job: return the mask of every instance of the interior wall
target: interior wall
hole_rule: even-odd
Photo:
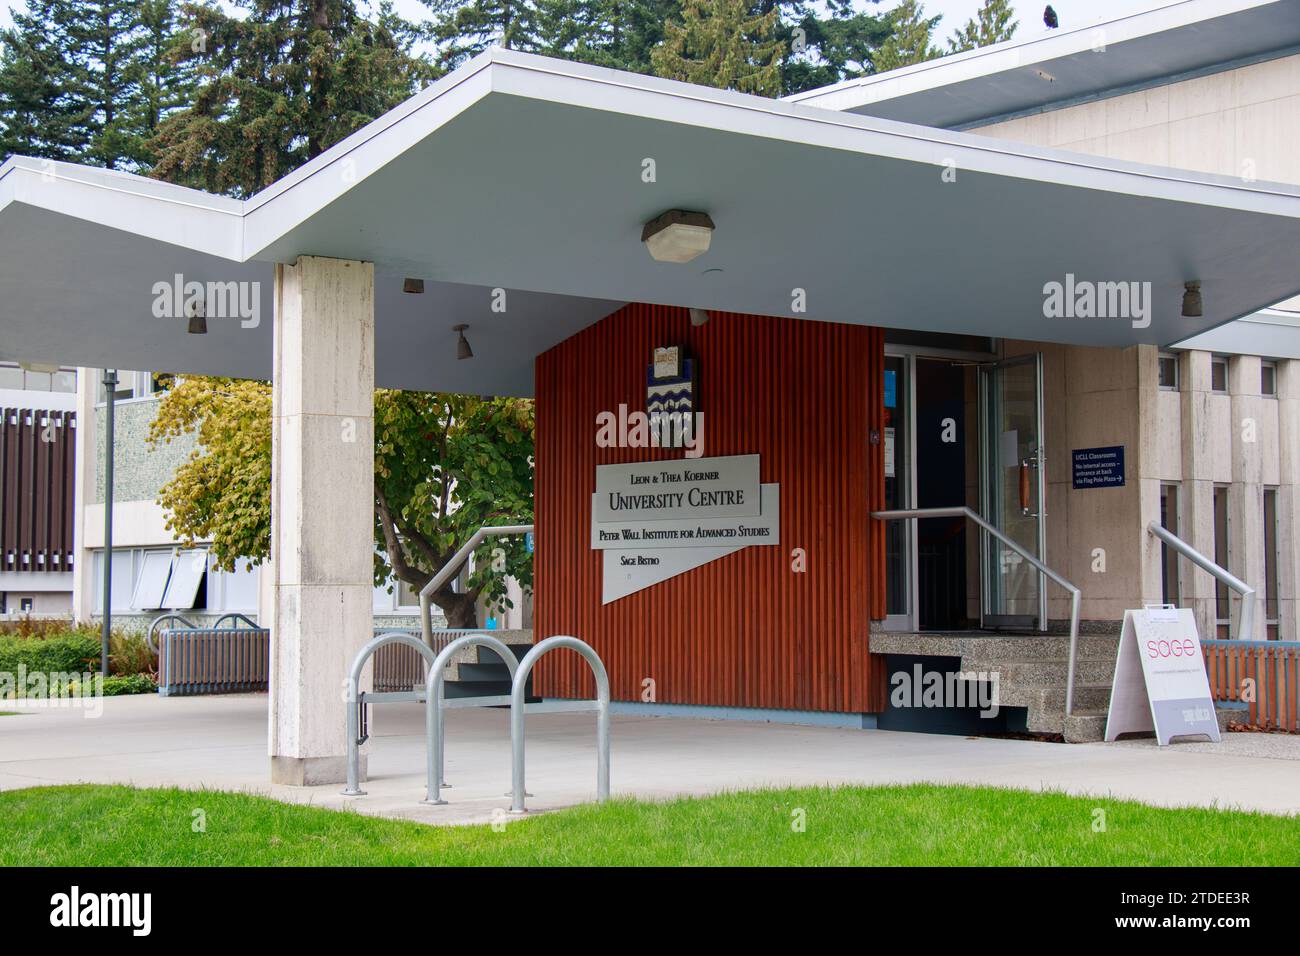
[[[883,538],[868,517],[881,491],[883,335],[873,328],[717,312],[704,327],[691,326],[687,309],[636,304],[621,309],[540,356],[536,366],[537,398],[535,618],[537,638],[568,633],[592,644],[608,667],[613,699],[667,703],[844,712],[876,712],[883,704],[883,670],[877,673],[868,650],[870,618],[883,615]],[[591,502],[596,465],[682,457],[681,450],[596,447],[597,413],[646,409],[646,370],[655,346],[683,344],[698,363],[696,410],[704,416],[705,457],[759,453],[762,482],[780,483],[780,545],[751,547],[606,605],[601,604],[601,555],[590,547]],[[534,686],[543,697],[588,697],[595,690],[578,656],[561,652],[540,662]]]

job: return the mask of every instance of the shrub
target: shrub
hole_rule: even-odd
[[[125,675],[111,675],[103,680],[103,697],[153,693],[157,691],[157,685],[152,676],[140,673]],[[69,684],[69,692],[74,695],[80,692],[78,682],[74,681]]]
[[[110,637],[110,651],[109,662],[111,675],[135,675],[155,673],[157,669],[157,658],[149,648],[143,635],[132,633],[114,631]]]
[[[0,672],[16,673],[21,665],[28,673],[39,672],[45,673],[97,671],[99,666],[100,640],[81,632],[66,632],[47,637],[22,637],[11,635],[0,636]]]

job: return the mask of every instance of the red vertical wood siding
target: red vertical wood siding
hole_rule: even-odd
[[[883,704],[883,674],[875,674],[868,646],[870,619],[883,601],[883,538],[868,519],[883,489],[882,447],[871,442],[871,429],[879,429],[884,340],[877,329],[802,320],[718,313],[704,327],[692,327],[686,309],[634,304],[622,309],[537,358],[535,630],[539,638],[568,633],[589,642],[607,663],[614,700],[641,700],[645,678],[654,680],[657,702],[847,712],[876,712]],[[590,546],[590,511],[597,464],[683,457],[681,450],[596,448],[596,417],[601,411],[645,410],[645,373],[655,346],[683,343],[698,362],[696,410],[704,415],[705,457],[759,453],[762,481],[780,483],[780,545],[751,547],[604,606],[602,602],[602,559]],[[561,652],[538,663],[537,692],[550,697],[590,696],[594,691],[586,667],[576,656]],[[806,552],[806,573],[791,570],[795,547]]]
[[[0,407],[0,571],[57,572],[72,570],[73,556],[74,460],[74,412]]]

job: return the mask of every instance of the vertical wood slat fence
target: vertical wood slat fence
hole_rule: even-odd
[[[270,636],[266,628],[167,628],[158,633],[159,663],[159,695],[166,696],[257,692],[269,690]],[[412,647],[391,643],[380,648],[373,657],[375,692],[406,691],[423,686],[426,679],[424,658]],[[479,633],[481,629],[434,631],[434,653],[438,653],[457,637],[472,633]],[[376,634],[397,631],[419,636],[419,629],[387,628],[377,630]]]
[[[1216,701],[1245,702],[1248,708],[1250,725],[1267,729],[1300,732],[1300,642],[1286,641],[1214,640],[1202,640],[1211,693]]]
[[[378,693],[405,692],[424,687],[427,677],[425,658],[414,648],[404,644],[392,643],[380,647],[372,657],[374,691]],[[440,629],[434,631],[432,648],[435,654],[439,653],[456,638],[470,634],[483,633],[483,629]],[[408,633],[416,637],[420,636],[419,629],[391,628],[376,629],[376,635],[387,633]]]
[[[270,631],[264,628],[170,628],[159,631],[159,694],[165,696],[234,693],[267,691],[269,682],[270,654]]]

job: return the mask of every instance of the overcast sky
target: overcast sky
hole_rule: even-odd
[[[1063,28],[1109,19],[1139,10],[1167,5],[1172,0],[1053,0],[1053,4]],[[936,38],[942,42],[970,18],[981,4],[981,0],[922,0],[927,13],[943,15]],[[1020,24],[1015,37],[1022,38],[1047,32],[1041,18],[1046,0],[1014,0],[1013,4]],[[427,19],[428,8],[418,0],[395,0],[395,6],[402,15],[414,20]],[[22,5],[18,0],[0,0],[0,23],[11,23],[9,8]],[[864,7],[887,10],[897,5],[900,0],[882,0],[878,5],[859,0]]]

